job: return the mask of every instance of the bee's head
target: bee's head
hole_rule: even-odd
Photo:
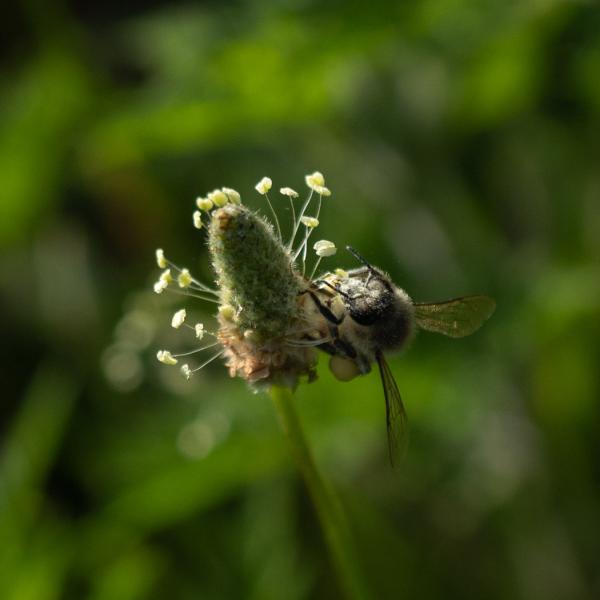
[[[350,315],[356,322],[362,325],[371,325],[385,316],[390,306],[394,301],[394,285],[386,274],[366,261],[356,250],[347,245],[347,250],[353,254],[364,266],[359,269],[350,272],[348,278],[344,279],[339,288],[339,292]]]
[[[379,269],[371,265],[359,254],[348,246],[348,250],[365,266],[354,271],[349,272],[348,276],[340,286],[340,294],[353,321],[357,324],[368,328],[371,352],[376,352],[398,351],[411,336],[414,329],[413,304],[409,296],[400,288],[393,283],[389,276]]]

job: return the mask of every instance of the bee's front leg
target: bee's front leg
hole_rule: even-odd
[[[311,297],[317,308],[321,314],[329,323],[333,323],[335,326],[340,325],[343,321],[345,315],[343,313],[341,317],[337,317],[328,307],[324,305],[314,292],[307,290],[307,292]]]

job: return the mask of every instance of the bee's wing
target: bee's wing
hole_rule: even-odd
[[[408,438],[408,425],[406,412],[396,382],[386,361],[382,353],[378,353],[377,358],[385,399],[386,407],[386,418],[389,458],[392,466],[396,465],[396,458],[401,456],[407,444]]]
[[[416,324],[423,329],[456,338],[467,336],[475,332],[494,312],[497,303],[491,298],[484,295],[473,295],[453,299],[437,303],[414,303]]]

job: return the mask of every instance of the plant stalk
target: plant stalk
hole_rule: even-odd
[[[355,549],[355,543],[341,503],[332,489],[323,478],[318,469],[306,440],[294,405],[292,392],[286,388],[273,386],[270,393],[278,415],[280,423],[287,438],[295,461],[300,470],[313,502],[342,588],[348,600],[364,600],[371,597],[365,583]]]

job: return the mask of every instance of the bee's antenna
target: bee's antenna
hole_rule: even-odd
[[[371,271],[373,271],[373,268],[369,262],[357,251],[352,247],[348,245],[347,244],[346,249],[346,250],[350,252],[356,259],[364,265]]]

